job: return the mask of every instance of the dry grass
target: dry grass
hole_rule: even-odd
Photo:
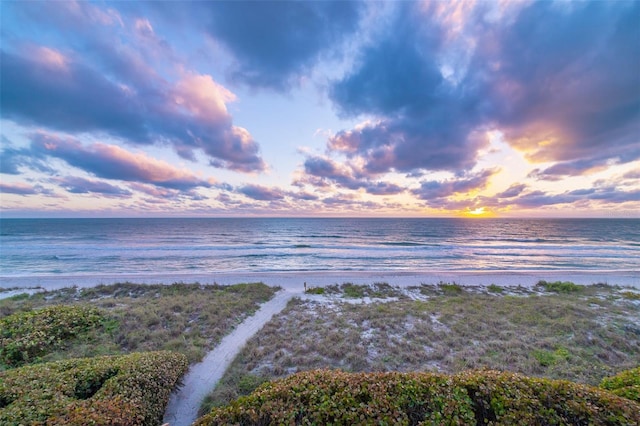
[[[224,376],[219,386],[207,400],[201,412],[208,412],[211,406],[224,405],[238,396],[249,392],[262,381],[286,376],[294,372],[320,368],[337,368],[348,371],[434,371],[454,373],[469,369],[494,369],[596,385],[603,377],[640,365],[640,303],[626,295],[627,290],[603,285],[588,286],[568,293],[547,291],[542,285],[530,290],[521,287],[497,289],[471,288],[441,283],[436,285],[403,290],[387,286],[383,292],[374,287],[346,285],[330,288],[323,295],[291,300],[288,307],[251,340]],[[377,292],[380,297],[388,297],[388,302],[354,303],[354,298],[372,297]]]
[[[104,310],[108,319],[103,325],[66,348],[43,357],[41,361],[145,351],[171,350],[186,354],[190,362],[197,361],[245,318],[258,309],[259,304],[270,299],[277,290],[262,284],[240,284],[232,286],[217,286],[193,284],[155,285],[140,285],[124,283],[83,289],[70,288],[27,296],[20,295],[0,301],[0,318],[13,313],[50,305],[61,305],[88,304]]]

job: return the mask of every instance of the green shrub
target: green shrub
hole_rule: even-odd
[[[542,287],[545,291],[549,292],[560,293],[575,293],[583,291],[583,287],[568,281],[564,282],[559,281],[553,282],[549,282],[542,280],[537,283],[537,287]]]
[[[600,385],[603,389],[606,389],[617,395],[640,402],[640,367],[623,371],[614,376],[603,379]]]
[[[606,425],[630,425],[640,423],[640,404],[599,389],[565,381],[531,378],[515,374],[490,371],[471,371],[451,376],[427,373],[347,373],[338,371],[316,370],[293,375],[284,379],[264,384],[250,395],[236,400],[228,406],[214,409],[194,424],[200,426],[237,424],[248,425],[287,424],[382,424],[413,425],[418,424],[463,425],[489,424],[498,425],[581,424]]]
[[[325,288],[321,287],[308,287],[305,291],[305,293],[310,294],[321,295],[325,294]]]
[[[487,291],[491,293],[502,293],[504,292],[504,288],[500,286],[493,284],[492,284],[487,287]]]
[[[438,288],[446,295],[452,296],[461,294],[465,291],[464,290],[461,286],[455,283],[447,283],[441,282],[438,284]]]
[[[168,352],[148,352],[119,356],[73,359],[27,366],[0,373],[0,424],[73,425],[159,425],[161,421],[171,391],[187,369],[188,365],[185,355]]]
[[[0,320],[0,363],[13,367],[22,365],[33,361],[50,351],[63,347],[68,340],[72,339],[94,327],[100,324],[103,318],[102,313],[96,308],[81,306],[70,306],[59,305],[10,315]]]
[[[343,292],[346,297],[355,298],[361,298],[365,297],[365,292],[368,287],[363,285],[358,285],[350,283],[344,283],[341,287]]]
[[[568,350],[562,347],[558,347],[555,351],[542,350],[544,349],[534,350],[531,355],[538,361],[540,365],[546,367],[554,365],[561,361],[565,360],[569,360],[570,354]]]

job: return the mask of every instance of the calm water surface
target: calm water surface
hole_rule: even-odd
[[[603,270],[608,271],[640,270],[640,219],[378,219],[233,219],[4,219],[0,220],[0,276],[60,275],[115,273],[263,272],[328,271],[425,271],[436,270],[469,271]]]

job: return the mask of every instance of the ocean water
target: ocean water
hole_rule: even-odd
[[[0,219],[0,277],[98,274],[285,272],[318,271],[380,271],[384,272],[445,270],[452,271],[640,271],[640,219],[390,219],[200,218],[180,219]]]

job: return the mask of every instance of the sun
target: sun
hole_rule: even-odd
[[[479,208],[472,209],[468,209],[464,212],[464,216],[469,217],[473,217],[477,218],[484,217],[493,217],[494,215],[493,211],[488,210],[484,207],[477,207]]]

